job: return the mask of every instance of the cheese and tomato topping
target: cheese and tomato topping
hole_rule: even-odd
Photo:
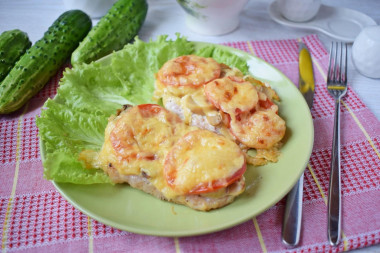
[[[241,78],[230,76],[228,76],[223,78],[214,80],[205,85],[204,90],[206,96],[209,102],[217,108],[221,110],[226,113],[233,114],[240,114],[238,113],[249,111],[254,108],[257,104],[259,99],[258,92],[252,84],[247,81],[245,81]]]
[[[154,170],[158,170],[159,165],[157,161],[162,160],[169,148],[173,145],[176,140],[176,134],[181,134],[186,130],[182,127],[181,121],[178,116],[166,110],[158,105],[148,104],[144,104],[129,109],[110,121],[106,131],[106,142],[107,146],[117,158],[119,171],[122,174],[128,173],[133,174],[140,174],[142,168],[146,168],[150,167]]]
[[[188,133],[180,138],[165,158],[164,169],[166,180],[171,187],[177,191],[185,193],[196,194],[211,192],[229,185],[242,177],[246,169],[245,157],[239,147],[233,141],[229,140],[222,136],[206,130],[196,130]]]
[[[220,66],[214,59],[201,57],[194,55],[184,55],[186,56],[181,56],[174,59],[165,63],[157,74],[157,78],[166,85],[173,86],[199,86],[212,80],[220,76],[221,68]]]
[[[245,171],[245,158],[236,143],[214,133],[184,124],[177,115],[157,105],[149,104],[134,106],[123,111],[117,116],[111,117],[105,131],[105,142],[97,156],[88,156],[85,150],[80,157],[87,162],[90,167],[102,168],[116,184],[123,176],[134,175],[145,177],[168,201],[178,196],[204,193],[216,191],[222,187],[226,187],[241,179]]]
[[[194,55],[185,55],[172,59],[164,64],[156,75],[156,85],[158,87],[156,96],[161,96],[164,89],[178,96],[181,96],[192,93],[204,84],[209,82],[219,77],[221,73],[221,66],[214,59],[201,57]]]
[[[285,125],[285,121],[272,111],[268,110],[269,111],[260,111],[253,113],[243,113],[238,115],[231,119],[230,126],[230,130],[233,135],[242,143],[247,146],[258,149],[267,149],[272,148],[276,144],[283,138],[286,129]]]
[[[236,141],[245,151],[252,148],[258,150],[257,154],[267,154],[255,160],[247,158],[248,163],[259,160],[253,164],[261,165],[263,160],[272,161],[277,161],[279,143],[285,134],[286,129],[285,122],[278,114],[278,107],[272,100],[280,100],[275,91],[266,84],[250,76],[244,76],[241,71],[231,68],[224,64],[219,64],[210,58],[204,58],[193,55],[187,55],[169,60],[157,73],[156,78],[154,100],[162,99],[165,108],[178,114],[186,124],[193,125],[224,135],[228,139]],[[186,69],[195,70],[190,72]]]

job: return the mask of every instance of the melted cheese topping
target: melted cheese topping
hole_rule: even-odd
[[[119,173],[124,174],[141,174],[141,168],[148,169],[149,166],[155,167],[160,166],[156,163],[164,158],[168,149],[173,145],[176,140],[174,132],[180,134],[185,130],[181,123],[180,119],[175,115],[157,106],[151,106],[146,108],[133,107],[126,112],[122,112],[111,124],[112,129],[109,134],[109,141],[114,152],[122,161],[123,166],[118,169]],[[155,109],[159,108],[159,112],[151,111]]]
[[[142,175],[148,179],[167,199],[171,199],[176,196],[186,194],[185,189],[190,189],[192,185],[209,180],[213,180],[231,174],[237,166],[242,166],[241,162],[245,162],[240,150],[238,146],[234,143],[227,145],[224,143],[229,143],[223,136],[219,136],[213,133],[209,132],[213,137],[207,139],[208,144],[203,142],[200,147],[197,143],[182,148],[178,143],[182,136],[186,136],[189,132],[200,131],[202,132],[200,136],[207,136],[204,131],[192,126],[188,126],[181,121],[178,116],[156,105],[144,108],[145,105],[134,107],[120,113],[120,115],[111,117],[105,131],[105,141],[100,152],[96,156],[93,151],[84,150],[80,155],[80,159],[85,161],[88,167],[101,168],[108,173],[113,181],[119,182],[120,176],[127,175]],[[228,151],[229,159],[235,160],[236,166],[229,163],[219,164],[212,164],[209,160],[205,159],[193,160],[194,167],[203,168],[202,174],[196,173],[185,179],[181,179],[182,188],[177,189],[169,186],[163,170],[166,157],[175,146],[177,151],[186,150],[194,154],[205,152],[200,150],[202,145],[206,147],[212,147],[213,152],[207,155],[214,161],[219,161],[224,160]],[[184,161],[180,154],[178,157],[179,161]],[[183,178],[184,175],[182,171],[179,175]],[[219,170],[214,170],[216,165]],[[233,157],[241,157],[237,160]],[[183,155],[188,154],[184,151]]]
[[[260,149],[268,149],[272,147],[282,139],[285,133],[286,128],[285,125],[285,121],[274,112],[270,110],[266,111],[259,111],[253,114],[243,114],[238,117],[232,119],[230,123],[230,129],[233,135],[242,143],[249,147]]]
[[[195,189],[206,182],[208,187],[211,189],[214,187],[212,183],[218,181],[222,185],[227,184],[227,180],[245,165],[245,158],[239,147],[234,142],[212,132],[204,130],[197,130],[188,133],[178,140],[167,156],[165,162],[165,173],[167,180],[177,191],[185,193]]]
[[[210,102],[217,108],[227,113],[232,114],[248,111],[255,107],[257,105],[259,98],[258,92],[252,84],[239,78],[229,76],[223,78],[217,79],[205,85],[204,90],[205,94]]]
[[[280,100],[275,91],[268,85],[250,76],[244,76],[242,72],[237,69],[228,66],[224,64],[220,64],[221,73],[219,77],[206,83],[202,86],[177,86],[164,84],[159,74],[164,70],[162,69],[158,72],[156,81],[155,100],[162,99],[164,106],[170,110],[178,114],[183,119],[186,124],[198,126],[223,135],[229,139],[235,140],[241,147],[245,151],[251,148],[258,149],[271,149],[276,143],[280,142],[285,133],[286,128],[285,123],[278,115],[278,107],[272,100]],[[207,80],[206,73],[210,73],[210,68],[202,65],[198,65],[199,69],[205,67],[204,71],[198,71],[198,79]],[[276,161],[280,152],[266,152],[271,154],[265,157],[266,161]],[[164,67],[167,76],[171,70],[173,75],[177,73],[175,68]],[[263,164],[261,157],[259,162],[253,164]],[[184,74],[181,78],[188,78]],[[174,63],[171,59],[169,65]],[[252,130],[249,128],[256,124]],[[186,82],[191,82],[191,77]],[[254,159],[246,159],[250,162]]]
[[[170,60],[165,63],[158,72],[156,76],[158,80],[162,83],[168,86],[189,86],[193,87],[202,85],[220,76],[221,68],[220,66],[214,59],[201,57],[194,55],[185,55]]]
[[[164,84],[158,79],[156,79],[155,85],[155,89],[153,99],[157,100],[165,96],[170,94],[179,97],[185,96],[185,95],[194,93],[195,92],[201,87],[197,86],[169,86]]]

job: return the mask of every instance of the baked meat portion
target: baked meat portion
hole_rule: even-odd
[[[205,211],[222,207],[232,202],[236,196],[244,192],[245,186],[244,172],[246,171],[246,163],[244,154],[236,143],[223,136],[210,131],[187,125],[174,113],[168,111],[159,105],[147,104],[130,107],[126,107],[115,115],[110,117],[105,132],[105,140],[102,148],[99,152],[84,150],[79,157],[84,161],[89,168],[102,168],[114,183],[127,183],[131,186],[148,193],[160,199],[188,206],[194,209]]]

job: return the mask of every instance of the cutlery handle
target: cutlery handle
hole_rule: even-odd
[[[335,104],[334,126],[333,137],[332,152],[331,167],[329,188],[328,201],[328,238],[331,245],[335,246],[339,244],[341,235],[341,180],[340,157],[340,99],[336,99]]]
[[[303,179],[304,175],[302,175],[296,184],[288,194],[287,197],[285,210],[282,229],[282,243],[289,247],[294,247],[298,245],[300,237],[302,216],[302,211],[303,189]]]

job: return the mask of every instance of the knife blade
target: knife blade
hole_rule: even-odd
[[[304,43],[300,42],[299,45],[299,89],[303,95],[310,109],[312,109],[315,86],[312,60],[309,51]]]
[[[300,178],[292,189],[287,196],[285,210],[283,219],[282,234],[282,241],[286,246],[290,247],[294,247],[298,245],[300,238],[302,219],[302,212],[303,190],[303,182],[304,174],[302,174]],[[299,89],[306,101],[311,110],[313,103],[314,89],[315,89],[313,68],[311,56],[305,44],[299,41]]]

